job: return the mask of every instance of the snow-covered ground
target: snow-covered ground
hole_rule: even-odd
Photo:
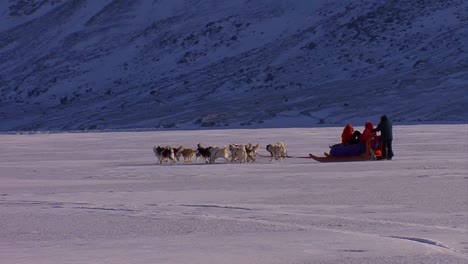
[[[143,132],[31,134],[27,135],[0,135],[0,259],[1,264],[48,263],[270,263],[463,263],[468,262],[468,164],[468,125],[395,126],[395,160],[342,163],[321,163],[300,157],[312,152],[320,154],[340,138],[341,128],[316,128]],[[214,164],[156,164],[152,149],[155,144],[176,146],[180,144],[193,147],[199,142],[209,145],[222,145],[232,143],[261,143],[258,162],[254,164],[228,164],[218,161]],[[284,140],[293,158],[270,162],[264,145]]]

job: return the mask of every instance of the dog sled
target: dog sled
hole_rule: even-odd
[[[365,143],[365,152],[359,155],[345,156],[333,156],[325,152],[323,156],[317,156],[309,152],[309,157],[319,162],[344,162],[363,161],[382,160],[382,152],[380,148],[381,145],[377,137],[373,139],[368,139]]]

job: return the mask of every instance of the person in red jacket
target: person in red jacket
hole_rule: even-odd
[[[365,129],[362,134],[359,138],[360,143],[361,142],[365,142],[374,135],[375,132],[373,132],[374,126],[371,122],[367,121],[365,125]]]
[[[352,137],[354,132],[354,128],[353,128],[352,124],[348,123],[343,130],[343,132],[341,136],[342,138],[342,144],[344,145],[351,144]]]

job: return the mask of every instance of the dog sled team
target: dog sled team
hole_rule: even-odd
[[[214,146],[204,147],[200,142],[195,149],[187,148],[182,145],[176,148],[169,146],[154,146],[153,151],[160,164],[164,162],[169,162],[173,164],[179,161],[182,156],[185,163],[192,163],[194,157],[197,162],[200,160],[206,163],[214,163],[218,159],[224,159],[225,162],[238,163],[256,162],[257,151],[260,146],[259,143],[255,145],[251,143],[245,145],[241,144],[233,144],[222,146],[224,147]],[[270,154],[271,161],[272,159],[278,160],[286,158],[288,156],[286,146],[282,141],[275,144],[267,144],[266,149]]]
[[[375,127],[370,121],[366,122],[364,132],[355,131],[352,124],[347,124],[343,130],[341,137],[343,142],[330,146],[330,153],[325,152],[323,158],[310,153],[308,157],[320,162],[352,161],[371,160],[392,159],[394,155],[392,148],[392,142],[393,138],[391,122],[386,115],[381,116],[379,124]],[[259,144],[254,145],[250,143],[245,145],[241,144],[232,144],[221,147],[217,146],[213,146],[205,147],[199,143],[196,149],[185,148],[183,145],[176,148],[169,146],[155,146],[153,150],[160,164],[164,162],[169,162],[173,164],[180,160],[182,155],[185,163],[191,163],[195,156],[197,163],[199,159],[207,163],[214,163],[218,159],[224,159],[225,162],[242,163],[255,162]],[[275,144],[268,144],[265,149],[270,153],[270,161],[274,160],[280,160],[289,157],[286,146],[282,141]],[[380,135],[376,134],[380,131]]]

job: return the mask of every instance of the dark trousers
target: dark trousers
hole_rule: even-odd
[[[385,139],[387,140],[381,140],[382,146],[382,158],[387,159],[391,159],[394,155],[392,148],[392,142],[391,138],[390,140]]]

